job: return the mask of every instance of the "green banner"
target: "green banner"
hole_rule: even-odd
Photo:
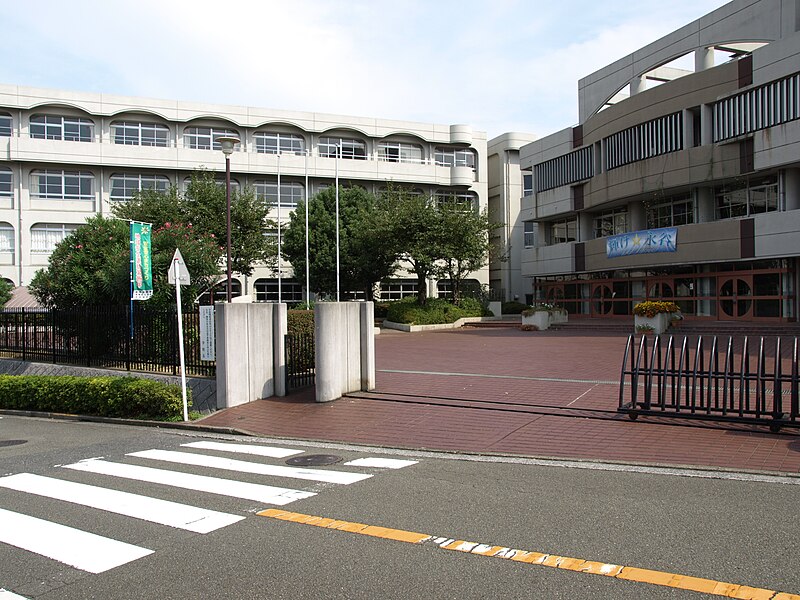
[[[152,296],[153,292],[151,261],[151,223],[130,222],[131,264],[131,300],[147,300]]]

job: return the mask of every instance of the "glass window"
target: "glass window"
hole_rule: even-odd
[[[356,139],[332,137],[319,137],[318,148],[320,157],[326,157],[335,158],[337,155],[337,148],[340,148],[340,158],[347,159],[366,160],[366,142]]]
[[[13,255],[15,251],[15,234],[13,226],[7,222],[0,222],[0,254]]]
[[[12,133],[12,129],[13,125],[11,116],[6,114],[0,114],[0,137],[10,137]]]
[[[551,245],[577,241],[577,219],[573,217],[574,218],[564,219],[550,223],[550,231],[549,244]]]
[[[649,228],[673,227],[688,224],[694,222],[694,203],[690,194],[685,194],[680,196],[664,200],[648,206],[646,210],[647,226]]]
[[[533,194],[533,175],[528,173],[528,174],[523,173],[523,196],[529,196]]]
[[[535,237],[536,223],[533,221],[525,221],[523,223],[524,247],[531,247],[535,246]]]
[[[94,141],[94,122],[88,119],[55,115],[35,115],[30,118],[30,138],[90,142]]]
[[[471,192],[459,192],[443,190],[438,190],[435,195],[435,200],[438,206],[441,206],[447,203],[454,203],[460,208],[465,211],[472,210],[477,210],[477,197],[475,193]]]
[[[594,217],[593,224],[594,237],[599,238],[624,233],[628,231],[627,210],[626,206],[604,212]]]
[[[0,168],[0,197],[13,197],[13,174],[11,169],[4,168]]]
[[[184,129],[184,146],[191,149],[216,150],[221,150],[221,145],[216,140],[220,137],[235,137],[240,138],[239,134],[236,130],[208,127],[188,127]],[[236,144],[234,150],[241,150],[241,144]]]
[[[278,302],[278,278],[272,279],[258,279],[254,284],[257,302]],[[290,303],[301,302],[304,300],[302,285],[297,281],[293,279],[281,279],[280,292],[281,302],[286,302]]]
[[[381,282],[380,289],[380,296],[381,300],[398,300],[408,296],[415,296],[417,293],[417,280],[407,279],[409,280],[396,279]]]
[[[166,176],[154,175],[130,174],[118,174],[111,175],[110,181],[111,185],[110,198],[113,200],[128,200],[132,199],[135,193],[143,190],[152,189],[161,192],[165,192],[169,187],[169,180]]]
[[[256,148],[256,152],[273,154],[282,153],[301,155],[305,153],[305,141],[302,136],[294,134],[271,132],[256,132],[253,136]]]
[[[304,200],[304,187],[301,183],[295,182],[287,182],[281,181],[280,200],[280,206],[283,208],[295,208],[300,200]],[[277,206],[278,197],[277,180],[271,181],[262,180],[253,182],[256,195],[259,199],[266,201],[273,206]]]
[[[163,124],[141,122],[119,121],[112,124],[112,131],[113,143],[125,145],[134,145],[160,147],[167,147],[169,144],[169,128]]]
[[[409,143],[385,141],[378,144],[378,160],[390,162],[417,163],[422,163],[422,148],[418,145]]]
[[[55,249],[56,245],[77,229],[79,225],[71,224],[36,224],[31,227],[31,253],[36,254],[49,254]]]
[[[466,166],[475,169],[475,154],[473,150],[469,149],[461,149],[442,147],[435,147],[435,161],[438,166]]]
[[[94,175],[89,172],[50,170],[38,170],[31,173],[31,188],[30,193],[33,198],[65,200],[94,200]]]
[[[727,219],[774,211],[778,211],[778,188],[777,177],[772,176],[746,182],[741,182],[715,189],[717,219]]]

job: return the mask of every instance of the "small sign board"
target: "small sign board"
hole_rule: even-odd
[[[179,249],[176,249],[172,259],[168,274],[168,280],[170,284],[176,284],[175,264],[177,264],[178,279],[179,285],[189,285],[191,282],[190,275]]]
[[[203,305],[199,307],[200,329],[200,359],[203,361],[214,361],[216,357],[215,354],[215,306]]]

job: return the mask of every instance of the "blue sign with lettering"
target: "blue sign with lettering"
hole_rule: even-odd
[[[677,252],[677,227],[646,230],[622,234],[609,237],[606,242],[608,258],[640,254],[666,252]]]

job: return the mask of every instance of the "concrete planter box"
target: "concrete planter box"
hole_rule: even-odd
[[[551,323],[551,313],[545,310],[539,311],[538,310],[528,315],[522,314],[522,325],[534,325],[539,331],[547,330]]]
[[[568,314],[566,310],[562,309],[556,309],[550,313],[550,324],[559,324],[568,322]]]
[[[669,326],[670,322],[670,313],[660,313],[652,317],[634,315],[635,323],[635,327],[638,333],[639,326],[646,326],[652,328],[652,332],[657,335],[663,334]]]

